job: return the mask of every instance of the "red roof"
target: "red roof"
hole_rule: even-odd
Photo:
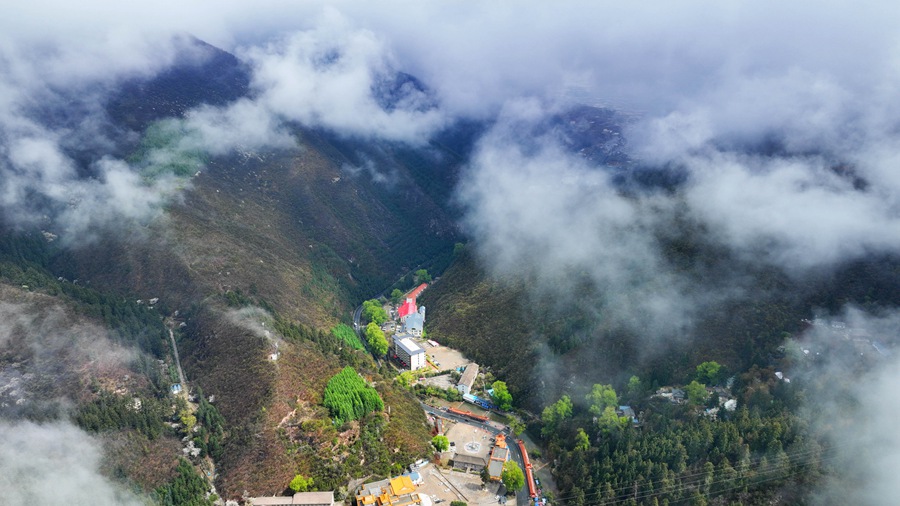
[[[402,319],[409,315],[417,312],[417,308],[414,299],[407,298],[405,302],[401,304],[398,310],[398,318]]]
[[[402,303],[398,309],[398,318],[401,319],[409,315],[417,312],[416,301],[417,296],[429,285],[423,283],[405,295],[405,302]]]
[[[406,298],[412,298],[414,302],[415,300],[428,285],[424,283],[422,284],[421,284],[413,290],[406,295]]]

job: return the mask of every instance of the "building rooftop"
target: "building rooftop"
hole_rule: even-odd
[[[297,493],[292,496],[270,497],[259,497],[249,499],[254,506],[296,505],[331,505],[334,501],[333,491],[325,491],[323,492],[303,492]]]
[[[412,314],[418,314],[416,304],[414,298],[408,298],[399,306],[397,314],[399,319],[403,319]]]
[[[413,329],[417,329],[421,331],[424,325],[424,314],[417,312],[408,315],[405,320],[404,325],[404,330],[408,331],[412,331]]]
[[[484,466],[487,464],[486,460],[482,457],[475,456],[471,455],[466,455],[458,453],[454,455],[453,460],[460,463],[473,464]]]
[[[403,349],[408,355],[412,356],[420,353],[424,353],[424,349],[420,348],[412,339],[408,338],[409,337],[400,339],[395,342],[397,346]]]
[[[495,446],[491,454],[491,460],[500,460],[504,461],[507,460],[509,453],[509,449],[505,447],[497,447]]]
[[[411,298],[414,300],[426,289],[428,285],[426,283],[422,283],[406,295],[406,298]]]
[[[255,506],[261,506],[284,505],[289,505],[293,504],[293,498],[288,496],[283,496],[281,497],[263,497],[251,498],[251,504]]]
[[[491,477],[495,478],[499,478],[502,473],[502,469],[504,461],[495,460],[491,460],[490,464],[488,466],[488,473]]]
[[[414,504],[421,504],[422,501],[410,476],[406,475],[395,478],[384,480],[362,485],[357,493],[356,498],[359,504],[366,506],[372,505],[381,506],[406,506]]]
[[[293,496],[294,504],[305,504],[309,505],[316,504],[332,504],[334,501],[334,495],[333,491],[323,491],[319,492],[303,492],[297,493]]]
[[[398,496],[409,494],[415,491],[416,488],[409,476],[401,476],[390,480],[390,486],[392,494]]]
[[[477,376],[478,372],[478,365],[475,363],[470,363],[466,368],[459,380],[458,385],[465,385],[471,388]]]
[[[412,471],[412,472],[404,474],[403,476],[410,478],[410,479],[414,484],[418,482],[421,482],[422,479],[420,473],[416,471]]]

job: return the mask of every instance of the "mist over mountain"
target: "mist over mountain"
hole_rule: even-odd
[[[0,221],[5,236],[0,309],[22,320],[3,329],[0,341],[62,353],[30,329],[51,317],[21,304],[22,290],[54,291],[49,296],[93,298],[58,287],[75,281],[122,301],[160,297],[159,318],[185,313],[185,363],[192,380],[217,396],[234,431],[218,484],[229,498],[257,485],[260,493],[274,493],[291,466],[311,472],[325,457],[304,455],[293,461],[277,453],[279,420],[318,399],[320,383],[341,364],[353,363],[373,376],[385,372],[334,343],[322,332],[345,320],[358,302],[404,283],[418,267],[447,275],[426,295],[433,335],[447,338],[509,378],[511,389],[535,413],[567,391],[625,379],[638,371],[667,382],[712,357],[736,369],[762,365],[784,345],[785,338],[821,340],[800,321],[819,316],[853,320],[893,350],[900,268],[900,188],[897,86],[900,12],[891,4],[652,3],[644,9],[608,2],[459,5],[451,2],[368,4],[350,1],[296,5],[267,1],[189,4],[166,1],[146,7],[90,2],[81,6],[43,0],[23,5],[0,22]],[[899,492],[888,477],[871,471],[871,461],[892,463],[900,451],[893,439],[866,439],[859,443],[881,454],[867,463],[847,457],[847,467],[872,485],[863,492],[824,480],[809,500],[826,505],[848,495],[866,504],[890,504]],[[867,434],[882,433],[891,413],[875,408],[877,398],[891,405],[897,383],[889,356],[864,375],[871,387],[841,393],[871,411]],[[473,294],[510,325],[502,330],[526,343],[519,348],[495,340],[489,323],[461,309]],[[272,343],[310,362],[313,373],[266,363]],[[0,379],[47,366],[40,352],[27,360],[9,352]],[[421,449],[420,441],[401,437],[409,417],[385,429],[405,459]],[[2,429],[50,441],[69,426],[17,426],[4,420]],[[857,367],[828,361],[803,374],[841,378]],[[59,392],[62,418],[91,392]],[[74,333],[73,344],[97,326],[114,319],[99,311]],[[235,301],[262,308],[247,322],[233,319]],[[797,412],[834,406],[827,389]],[[275,339],[258,332],[268,317],[284,325]],[[277,478],[246,470],[274,463]],[[415,410],[413,401],[389,389],[399,405]],[[250,395],[241,395],[234,385],[257,381]],[[346,478],[335,466],[329,485]]]

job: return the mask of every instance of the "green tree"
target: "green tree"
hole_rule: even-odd
[[[467,506],[467,504],[466,502],[455,500],[457,501],[451,501],[450,506]]]
[[[629,380],[627,386],[627,395],[631,402],[634,402],[640,399],[642,395],[644,390],[643,385],[639,377],[633,374]]]
[[[385,356],[388,349],[388,343],[383,331],[381,329],[375,322],[370,322],[366,328],[366,333],[367,341],[373,353],[374,353],[378,356]]]
[[[603,411],[598,417],[598,425],[603,431],[610,432],[619,430],[627,426],[628,422],[628,417],[619,417],[616,412],[615,408],[611,406],[606,406]]]
[[[420,269],[415,272],[415,277],[419,283],[430,283],[433,279],[426,269]]]
[[[519,490],[524,486],[525,478],[523,472],[517,463],[513,460],[504,462],[501,473],[501,480],[508,491],[515,492]]]
[[[447,437],[442,435],[437,435],[432,438],[431,443],[434,448],[439,452],[446,452],[449,448],[449,441]]]
[[[212,506],[212,502],[206,498],[208,487],[206,481],[189,462],[180,458],[176,470],[176,475],[167,483],[156,489],[154,493],[158,503],[164,506]]]
[[[300,492],[304,492],[308,491],[310,487],[312,487],[313,482],[313,478],[307,478],[300,474],[297,474],[290,482],[289,486],[295,493]]]
[[[404,371],[397,375],[395,379],[397,383],[406,388],[410,388],[414,381],[416,377],[416,373],[413,371]]]
[[[492,397],[501,410],[507,411],[512,408],[512,397],[508,390],[505,382],[498,380],[492,383],[493,392]]]
[[[684,388],[690,403],[695,406],[703,404],[708,395],[705,385],[702,384],[694,380]]]
[[[542,431],[542,435],[547,436],[554,433],[561,422],[571,417],[573,412],[573,404],[568,395],[564,395],[556,402],[546,407],[542,412],[542,420],[543,426]]]
[[[364,350],[364,347],[354,329],[345,324],[339,324],[331,329],[331,333],[337,338],[354,349]]]
[[[571,418],[573,411],[573,404],[571,400],[568,395],[563,395],[557,402],[552,405],[552,407],[558,419],[561,420]]]
[[[696,368],[696,379],[697,381],[706,385],[715,385],[721,382],[724,371],[721,365],[714,361],[709,361],[699,364]]]
[[[616,393],[611,385],[606,385],[594,384],[591,391],[586,397],[586,399],[590,405],[589,411],[594,415],[598,416],[604,411],[606,407],[612,406],[614,408],[618,406],[618,398]]]
[[[526,429],[526,424],[517,419],[510,419],[509,425],[511,429],[514,436],[516,437],[520,436],[522,432]]]
[[[394,304],[398,304],[403,298],[404,292],[403,292],[399,289],[396,288],[392,290],[391,295],[391,300]]]
[[[381,303],[376,299],[371,299],[363,302],[363,314],[369,322],[373,322],[380,326],[388,320],[388,316]]]
[[[187,409],[183,409],[179,414],[180,420],[184,426],[186,433],[190,433],[193,429],[197,422],[197,418]]]
[[[580,451],[587,451],[590,447],[590,440],[588,436],[585,431],[581,427],[576,434],[575,438],[575,442],[574,449]]]

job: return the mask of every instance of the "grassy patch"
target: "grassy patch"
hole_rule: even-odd
[[[334,336],[354,349],[361,350],[365,349],[358,336],[354,330],[349,326],[345,324],[339,324],[331,329],[331,332]]]
[[[167,119],[158,121],[150,125],[146,130],[137,151],[128,158],[128,162],[140,168],[142,177],[147,181],[151,182],[166,175],[171,175],[182,178],[190,177],[205,166],[207,159],[205,153],[198,148],[191,146],[196,143],[191,140],[192,132],[186,129],[183,120]]]

